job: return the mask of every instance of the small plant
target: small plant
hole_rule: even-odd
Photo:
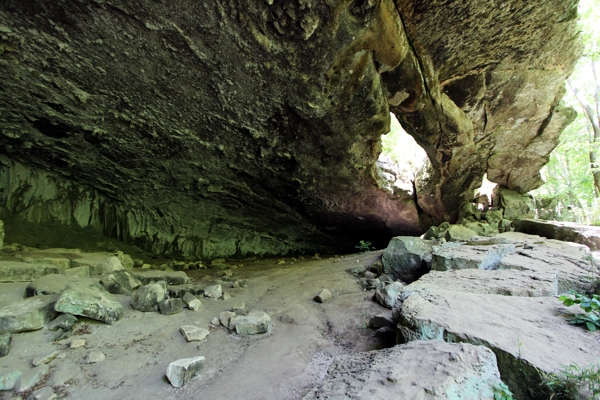
[[[513,400],[513,393],[511,392],[506,384],[502,382],[499,383],[499,384],[493,387],[494,396],[494,400]]]
[[[372,247],[372,243],[370,241],[366,241],[360,240],[359,245],[354,247],[362,252],[366,252],[375,249]]]
[[[583,369],[574,363],[568,366],[563,366],[561,371],[547,374],[542,374],[543,383],[548,387],[551,392],[551,399],[570,399],[583,398],[582,395],[591,399],[598,399],[600,395],[600,366],[596,365],[591,365]]]
[[[570,295],[563,295],[559,297],[559,300],[563,302],[564,305],[571,306],[575,304],[579,304],[581,309],[585,310],[585,314],[574,314],[572,319],[568,320],[569,323],[575,325],[580,325],[585,324],[588,330],[595,331],[600,327],[600,296],[596,295],[589,296],[578,293],[574,291],[569,291]]]

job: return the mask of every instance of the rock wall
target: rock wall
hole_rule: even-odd
[[[576,1],[551,1],[539,6],[512,0],[501,5],[483,0],[427,3],[405,0],[342,1],[238,0],[147,2],[139,0],[79,1],[4,0],[0,6],[0,78],[4,87],[0,99],[0,139],[5,157],[3,174],[22,177],[9,180],[2,196],[13,201],[5,210],[30,219],[51,218],[70,223],[88,220],[106,234],[162,253],[195,255],[268,254],[351,249],[362,239],[383,247],[391,236],[420,233],[434,221],[456,219],[456,212],[486,171],[490,179],[523,192],[540,184],[538,172],[573,113],[559,105],[563,81],[570,72],[580,49],[576,41]],[[428,154],[431,166],[418,177],[412,190],[392,190],[375,163],[381,151],[380,136],[388,131],[390,108]],[[30,188],[36,205],[16,204],[22,199],[23,168],[68,191],[57,190],[53,200],[44,197],[48,186]],[[86,205],[72,199],[67,193],[76,193]]]

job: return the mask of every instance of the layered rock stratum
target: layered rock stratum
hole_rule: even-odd
[[[559,134],[575,115],[562,104],[563,85],[581,51],[577,38],[577,0],[551,0],[541,4],[516,0],[475,0],[422,2],[414,0],[317,1],[313,0],[231,0],[197,1],[83,0],[73,1],[5,0],[0,5],[0,144],[0,205],[7,232],[20,221],[51,222],[94,230],[150,251],[167,255],[204,257],[260,255],[349,249],[363,238],[384,246],[391,236],[420,233],[433,223],[456,220],[460,204],[470,200],[484,173],[492,181],[524,193],[542,184],[539,171],[558,142]],[[413,189],[391,189],[377,167],[381,136],[389,130],[391,111],[428,154],[430,162],[414,179]]]

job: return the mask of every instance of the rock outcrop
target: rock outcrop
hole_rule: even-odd
[[[363,238],[383,247],[391,236],[419,233],[433,222],[454,221],[461,204],[468,201],[485,171],[489,179],[521,193],[541,185],[538,172],[574,113],[560,103],[564,83],[580,51],[576,28],[577,0],[550,0],[542,5],[515,0],[498,3],[487,0],[468,0],[451,4],[401,0],[341,2],[244,0],[170,3],[80,1],[76,3],[6,0],[0,5],[0,78],[4,87],[0,98],[0,183],[0,213],[9,237],[12,224],[28,221],[46,225],[54,221],[76,228],[86,228],[163,255],[212,258],[216,256],[282,254],[293,252],[350,249]],[[381,151],[380,137],[389,130],[391,110],[427,153],[430,161],[411,187],[390,189],[376,162]]]

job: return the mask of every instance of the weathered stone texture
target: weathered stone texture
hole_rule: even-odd
[[[0,181],[6,189],[0,193],[0,215],[44,224],[53,221],[76,227],[85,227],[165,255],[217,256],[283,254],[293,251],[327,251],[351,248],[365,237],[383,247],[391,236],[416,233],[436,220],[455,220],[461,202],[468,201],[485,171],[491,180],[522,192],[540,185],[539,172],[564,125],[573,118],[572,111],[560,106],[563,82],[570,72],[581,47],[576,43],[576,0],[552,0],[541,5],[515,0],[499,3],[488,0],[467,0],[450,4],[412,0],[351,2],[229,0],[162,2],[33,1],[5,0],[0,5],[0,77],[3,89],[0,99]],[[428,154],[431,164],[416,177],[415,190],[391,190],[376,163],[381,149],[380,138],[390,127],[390,108]]]

